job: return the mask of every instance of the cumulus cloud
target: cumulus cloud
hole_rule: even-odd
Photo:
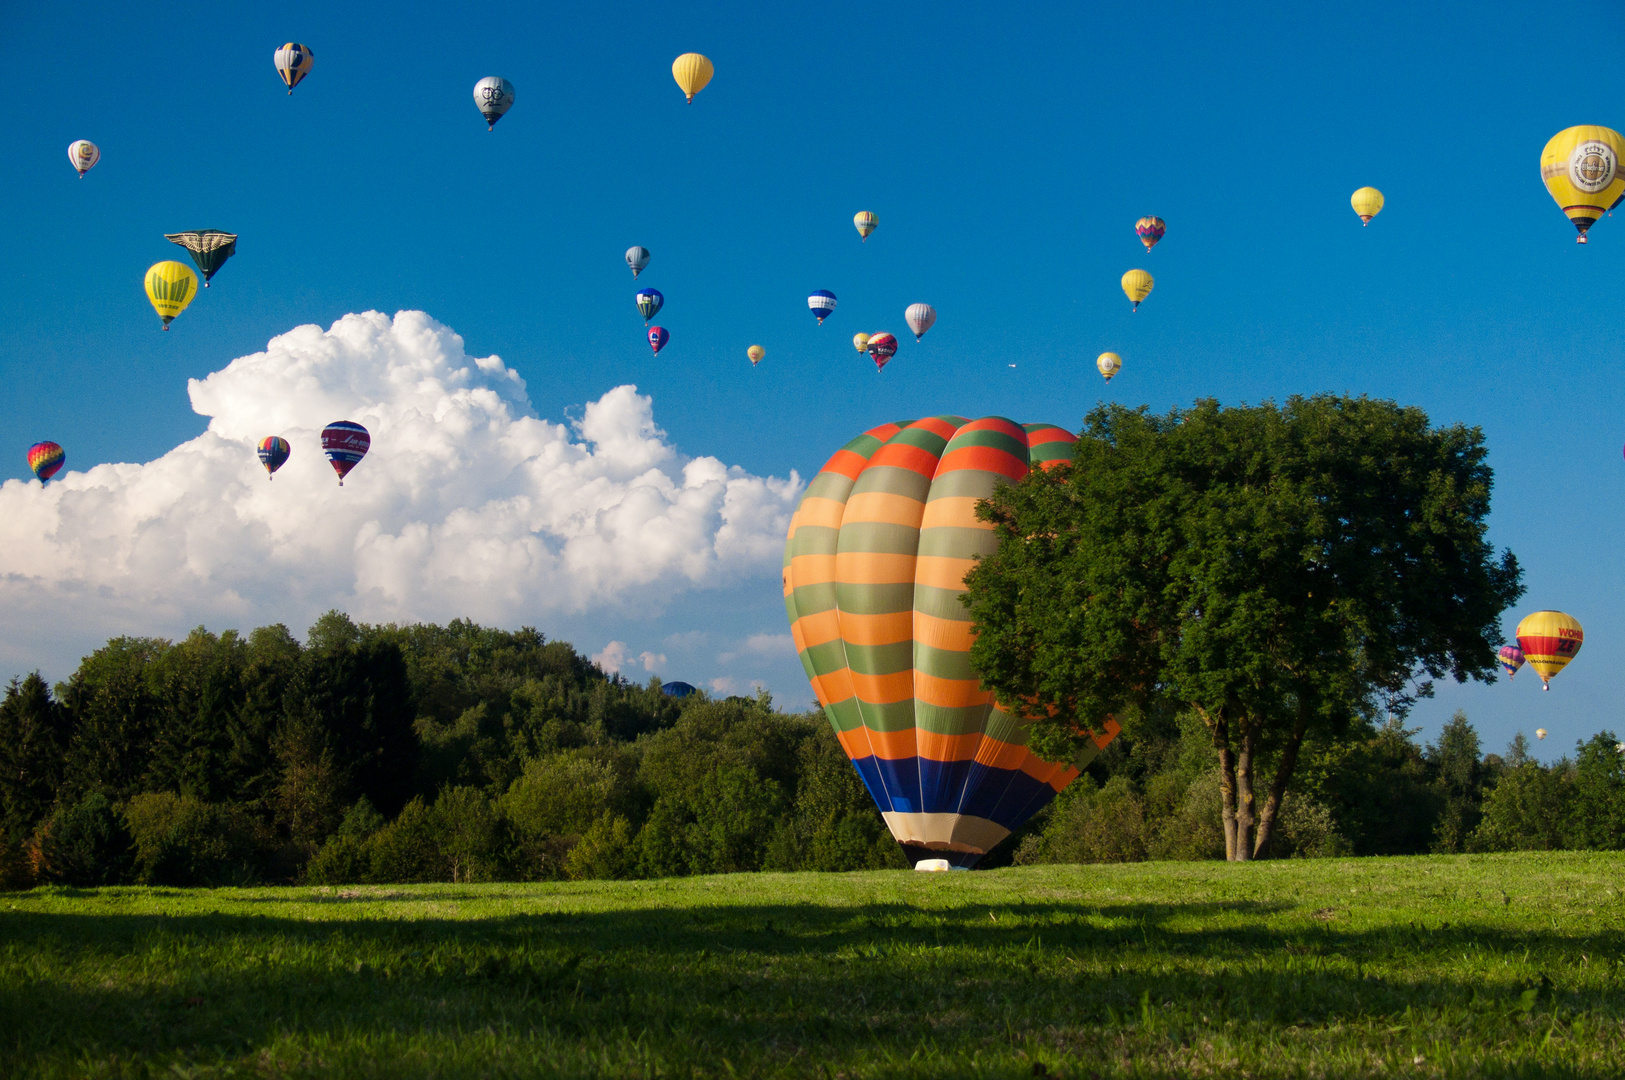
[[[469,618],[499,624],[537,623],[543,616],[661,604],[686,590],[727,587],[774,571],[801,479],[756,476],[711,457],[685,457],[655,423],[651,399],[625,384],[584,405],[579,420],[560,425],[535,416],[521,377],[498,357],[469,357],[458,334],[421,312],[347,314],[325,331],[313,324],[296,328],[188,387],[193,409],[210,420],[206,431],[151,462],[106,464],[62,475],[47,486],[12,479],[0,487],[0,620],[13,635],[45,616],[105,634],[213,624],[253,625],[282,619],[297,629],[331,606],[370,621]],[[372,449],[341,489],[318,447],[321,427],[339,418],[360,422],[371,432]],[[255,458],[254,445],[270,433],[292,443],[292,457],[269,484]],[[645,667],[664,659],[645,652]]]
[[[775,659],[795,656],[796,652],[793,640],[790,634],[759,633],[748,636],[735,650],[724,652],[718,656],[719,663],[727,664],[746,657],[763,657]]]
[[[593,655],[589,658],[606,672],[619,672],[630,666],[633,657],[630,646],[620,640],[612,640],[606,644],[605,648],[599,653]],[[654,672],[667,662],[667,656],[647,651],[639,653],[636,657],[646,672]]]

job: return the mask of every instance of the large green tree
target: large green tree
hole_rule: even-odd
[[[980,509],[1000,535],[1000,546],[967,576],[967,603],[979,627],[971,657],[987,686],[1034,718],[1034,745],[1056,758],[1073,754],[1104,714],[1130,717],[1161,697],[1200,716],[1217,751],[1228,855],[1237,861],[1264,855],[1305,738],[1312,732],[1334,738],[1356,718],[1401,714],[1439,678],[1492,680],[1500,614],[1521,595],[1520,570],[1510,551],[1497,558],[1485,535],[1492,478],[1481,431],[1460,425],[1433,427],[1424,412],[1385,401],[1325,395],[1251,407],[1224,408],[1210,399],[1164,415],[1106,405],[1088,415],[1071,463],[1003,488]],[[1264,764],[1274,767],[1266,784],[1256,773]]]

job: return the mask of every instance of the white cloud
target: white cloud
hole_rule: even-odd
[[[743,657],[765,657],[779,659],[796,656],[793,638],[788,634],[758,633],[746,638],[737,649],[723,653],[718,656],[718,663],[729,664]]]
[[[590,660],[606,672],[612,673],[619,672],[627,663],[630,658],[630,650],[626,643],[616,640],[611,640],[601,652],[590,656]]]
[[[711,457],[683,457],[654,422],[652,400],[627,384],[607,391],[568,426],[534,416],[521,378],[497,357],[469,358],[459,336],[422,312],[348,314],[325,331],[312,324],[296,328],[188,387],[194,411],[211,418],[206,431],[152,462],[105,464],[61,475],[47,487],[14,479],[0,486],[0,622],[13,642],[47,618],[82,633],[172,633],[197,624],[250,626],[281,620],[299,631],[324,609],[338,607],[368,621],[473,619],[503,625],[540,622],[539,617],[613,608],[648,610],[687,590],[727,587],[774,572],[801,480],[756,476]],[[319,449],[320,428],[338,418],[358,421],[371,432],[372,450],[341,488]],[[274,432],[292,443],[292,457],[269,484],[253,453],[259,439]],[[19,647],[0,658],[35,662]]]
[[[658,668],[667,663],[667,657],[663,654],[657,654],[646,651],[639,654],[638,658],[647,672],[656,672]]]

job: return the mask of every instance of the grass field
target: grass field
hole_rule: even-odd
[[[213,890],[116,889],[0,894],[0,1073],[34,1076],[781,1076],[872,1077],[1506,1076],[1621,1077],[1625,1065],[1625,855],[1536,854],[1272,863],[1038,867],[969,874],[754,875],[616,883]]]

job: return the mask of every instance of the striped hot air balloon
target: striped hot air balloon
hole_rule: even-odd
[[[1584,633],[1580,623],[1567,613],[1543,609],[1525,617],[1518,625],[1515,636],[1527,662],[1541,678],[1544,690],[1549,690],[1549,680],[1562,670],[1578,653],[1583,643]]]
[[[812,292],[808,297],[808,307],[815,316],[820,326],[825,318],[835,310],[837,301],[836,295],[827,290],[819,289]]]
[[[274,474],[287,460],[291,452],[290,444],[284,439],[275,435],[266,437],[258,444],[257,455],[268,474],[268,479],[272,479]]]
[[[1502,646],[1498,651],[1498,660],[1510,679],[1514,678],[1517,672],[1525,662],[1525,656],[1522,650],[1513,645]]]
[[[370,435],[366,428],[358,423],[346,420],[331,423],[324,428],[321,435],[322,447],[339,478],[339,485],[343,486],[344,478],[363,459],[370,447]]]
[[[65,463],[65,452],[61,446],[51,441],[42,441],[31,446],[27,452],[27,461],[30,468],[43,485],[58,473]]]
[[[1160,217],[1148,216],[1136,220],[1135,229],[1137,235],[1148,252],[1162,239],[1166,232],[1166,224]]]
[[[313,54],[309,48],[301,44],[289,42],[275,50],[274,61],[277,72],[288,88],[289,96],[293,90],[310,72],[313,66]]]
[[[974,421],[948,415],[875,428],[842,447],[811,481],[792,519],[784,556],[784,594],[792,635],[816,696],[895,837],[918,869],[969,868],[1061,791],[1120,729],[1106,717],[1087,759],[1069,764],[1044,761],[1027,750],[1028,725],[995,703],[969,664],[972,622],[959,599],[976,556],[993,552],[997,541],[991,527],[975,518],[975,505],[998,485],[1069,460],[1074,435],[1050,424],[1021,425],[998,416]]]

